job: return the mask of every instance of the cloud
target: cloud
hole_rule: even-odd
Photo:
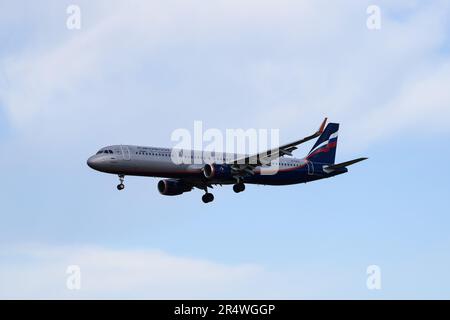
[[[111,249],[94,246],[77,246],[23,245],[7,248],[3,247],[0,253],[2,262],[0,266],[0,298],[124,298],[173,298],[215,298],[245,296],[251,292],[255,295],[254,288],[270,274],[255,264],[222,264],[203,259],[177,256],[158,250],[143,250]],[[69,265],[78,265],[81,271],[81,290],[73,291],[66,288],[67,275],[66,270]]]
[[[423,74],[419,74],[416,78],[405,81],[397,95],[383,105],[368,112],[366,119],[354,127],[354,135],[365,135],[364,142],[372,141],[381,139],[403,131],[409,128],[413,128],[429,134],[434,134],[444,132],[448,133],[449,129],[450,109],[450,92],[447,88],[447,84],[450,83],[450,60],[438,66],[435,70],[428,70]]]
[[[223,263],[200,258],[176,255],[155,249],[121,249],[87,245],[67,246],[46,244],[6,245],[0,247],[0,299],[7,299],[306,299],[342,297],[360,297],[370,298],[365,289],[365,264],[351,263],[345,266],[339,263],[319,264],[303,261],[301,266],[285,265],[275,271],[254,263]],[[81,274],[81,290],[68,290],[66,284],[70,275],[66,272],[69,266],[78,266]]]
[[[80,32],[64,30],[66,24],[61,24],[61,28],[54,32],[60,35],[56,41],[50,42],[43,46],[36,44],[37,50],[26,50],[3,57],[2,69],[4,70],[5,86],[0,95],[13,125],[23,130],[41,120],[41,116],[61,112],[61,108],[67,113],[71,113],[72,99],[83,93],[83,89],[92,84],[104,81],[111,82],[117,81],[110,74],[125,73],[145,62],[147,55],[154,56],[154,49],[188,41],[197,41],[201,39],[214,42],[213,37],[230,35],[230,28],[238,31],[249,24],[248,19],[258,26],[283,19],[287,15],[294,17],[286,8],[290,1],[279,7],[285,9],[273,11],[270,2],[250,2],[242,4],[236,1],[219,1],[212,5],[201,2],[194,2],[188,5],[183,0],[168,4],[155,1],[151,2],[140,1],[129,4],[108,1],[81,6],[82,17],[89,14],[93,23],[86,23]],[[77,113],[88,112],[87,108],[97,108],[99,106],[77,104]],[[63,105],[57,102],[68,100]],[[102,112],[105,108],[99,108],[97,112]],[[50,18],[61,19],[50,15]]]
[[[118,196],[110,192],[113,178],[101,175],[105,188],[90,184],[85,159],[100,146],[118,143],[150,145],[169,145],[170,132],[178,127],[191,128],[193,120],[204,120],[204,128],[281,128],[281,141],[289,141],[316,128],[324,116],[342,123],[340,157],[345,160],[345,151],[359,150],[397,134],[412,138],[426,134],[448,133],[450,96],[446,85],[450,83],[449,28],[449,1],[380,1],[383,28],[378,32],[366,29],[366,9],[370,2],[358,1],[201,1],[78,1],[82,10],[82,30],[72,32],[65,29],[66,5],[52,1],[33,3],[8,2],[0,5],[0,26],[9,32],[1,35],[0,68],[0,118],[5,115],[12,132],[1,143],[11,156],[1,158],[6,171],[5,205],[2,237],[6,240],[57,241],[109,241],[121,245],[126,238],[116,237],[114,230],[134,230],[136,243],[147,243],[153,238],[144,226],[151,224],[163,246],[166,238],[160,231],[182,216],[182,223],[200,215],[196,195],[165,205],[166,198],[151,202],[151,214],[138,206],[149,204],[149,182],[134,179],[134,192]],[[262,247],[257,264],[234,262],[235,252],[230,248],[220,261],[150,249],[134,250],[92,246],[61,246],[41,245],[0,247],[0,297],[75,298],[109,297],[152,298],[245,298],[362,297],[365,292],[365,262],[347,260],[360,254],[343,253],[341,265],[324,252],[322,260],[316,260],[299,249],[306,243],[316,243],[298,238],[276,259]],[[66,290],[66,267],[73,264],[80,265],[82,272],[82,291]],[[236,209],[234,197],[233,203],[226,201],[216,208],[228,218],[229,205]],[[196,255],[201,247],[190,243],[179,249]],[[284,192],[273,189],[270,194],[272,204]],[[241,211],[252,205],[247,199],[238,206]],[[279,271],[273,272],[258,262],[265,261]],[[114,208],[117,217],[111,220],[108,209]],[[191,202],[194,215],[179,215],[188,211]],[[203,223],[221,226],[212,218]],[[225,242],[216,240],[211,250]],[[241,238],[248,241],[246,229]]]
[[[345,130],[348,134],[346,145],[355,148],[411,128],[448,127],[449,108],[441,107],[450,104],[442,84],[449,80],[445,70],[449,60],[448,53],[443,49],[448,40],[449,5],[443,0],[425,4],[403,1],[394,3],[382,2],[382,30],[369,32],[366,27],[366,4],[344,1],[339,3],[300,1],[238,1],[190,2],[135,1],[130,5],[112,1],[81,2],[82,30],[75,32],[49,25],[41,26],[34,39],[35,49],[30,46],[8,52],[0,57],[4,84],[0,92],[0,100],[11,124],[21,135],[40,145],[63,145],[81,143],[91,139],[93,127],[98,143],[149,143],[147,137],[150,130],[154,138],[168,143],[171,129],[190,126],[193,120],[204,120],[209,127],[282,128],[282,141],[298,137],[300,128],[311,129],[325,116],[345,124]],[[64,22],[65,7],[40,13],[39,18]],[[440,97],[437,106],[433,97]]]

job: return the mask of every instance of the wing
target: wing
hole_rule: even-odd
[[[269,165],[271,161],[275,160],[285,155],[292,155],[292,151],[296,150],[298,145],[304,143],[320,136],[324,129],[327,119],[325,118],[320,127],[318,131],[311,135],[296,141],[280,146],[280,147],[263,152],[234,160],[226,163],[231,166],[233,171],[238,175],[243,173],[254,174],[254,169],[259,166]]]

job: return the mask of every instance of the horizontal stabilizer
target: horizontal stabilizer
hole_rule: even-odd
[[[338,169],[348,167],[346,166],[352,165],[361,161],[366,160],[369,158],[363,157],[361,158],[360,158],[337,164],[332,165],[324,167],[323,170],[328,173]]]

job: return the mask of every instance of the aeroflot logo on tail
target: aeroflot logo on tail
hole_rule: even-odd
[[[204,129],[202,121],[194,121],[193,132],[185,128],[180,128],[173,131],[171,135],[171,141],[175,143],[171,156],[172,161],[176,164],[191,164],[216,163],[229,163],[257,165],[261,157],[252,157],[245,159],[245,155],[255,155],[261,152],[275,149],[279,147],[279,129],[256,129],[252,128],[248,129],[226,129],[224,134],[222,130],[215,128]],[[278,170],[278,160],[274,160],[269,163],[265,163],[267,168],[261,167],[261,174],[275,174]]]

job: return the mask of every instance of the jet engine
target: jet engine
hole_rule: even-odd
[[[174,179],[163,179],[158,182],[157,186],[158,190],[162,195],[171,196],[180,195],[185,192],[188,192],[192,190],[192,186],[187,184],[184,182],[180,180]]]
[[[231,179],[232,177],[232,171],[230,166],[225,164],[216,164],[212,163],[214,164],[206,164],[203,169],[204,176],[208,179]]]

